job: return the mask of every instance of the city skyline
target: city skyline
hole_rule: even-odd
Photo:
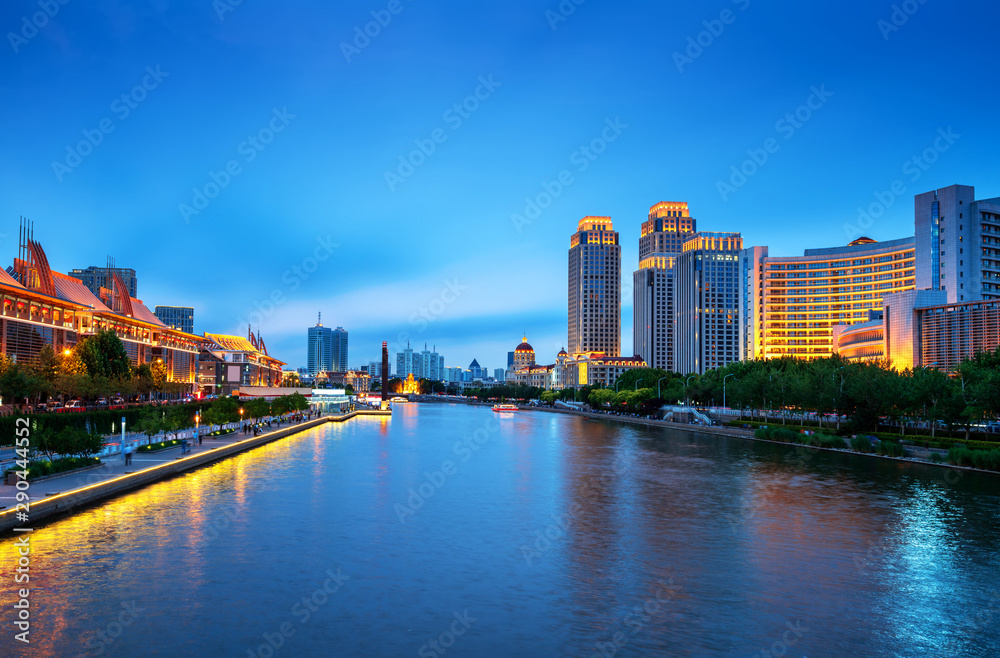
[[[0,207],[10,236],[20,215],[33,219],[54,263],[66,270],[114,258],[120,266],[138,268],[144,303],[193,306],[205,329],[242,335],[247,324],[269,338],[269,349],[293,365],[306,365],[302,329],[321,307],[352,331],[351,368],[378,359],[379,345],[430,341],[462,367],[475,358],[495,365],[527,329],[539,354],[554,355],[567,342],[563,287],[537,284],[564,277],[563,244],[580,216],[610,216],[622,238],[622,354],[633,353],[631,275],[638,263],[637,238],[652,203],[682,198],[712,231],[741,233],[746,245],[768,245],[773,256],[795,256],[807,248],[842,246],[862,235],[884,242],[912,234],[912,196],[958,183],[976,184],[984,199],[994,195],[996,127],[989,109],[996,94],[966,62],[988,67],[998,55],[976,47],[998,9],[977,6],[973,25],[954,7],[923,5],[901,25],[892,24],[892,7],[856,2],[788,10],[740,0],[722,23],[719,6],[645,7],[642,15],[607,6],[583,4],[567,17],[545,2],[513,2],[503,8],[408,5],[363,48],[349,46],[377,8],[359,2],[327,7],[293,1],[279,14],[255,5],[186,7],[160,2],[139,9],[118,1],[95,8],[66,6],[31,37],[22,35],[22,19],[36,4],[6,6],[0,12],[10,50],[0,82],[22,99],[0,110],[7,124],[22,127],[8,137]],[[200,270],[194,247],[206,232],[258,237],[263,266],[217,281]],[[911,92],[937,77],[956,90],[978,90],[977,102],[913,105]],[[164,227],[157,240],[136,244],[134,228],[148,224]],[[392,233],[376,249],[372,227],[392,224]],[[306,15],[318,30],[301,32],[293,18]],[[436,234],[440,249],[412,248]],[[532,272],[531,280],[511,283],[511,272]],[[100,53],[99,63],[77,55],[88,48]],[[373,252],[387,257],[385,268],[372,267]],[[189,48],[168,46],[183,32]],[[76,230],[100,222],[106,232]]]

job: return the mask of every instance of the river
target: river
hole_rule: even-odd
[[[31,645],[13,640],[15,537],[3,541],[2,655],[215,656],[810,656],[998,656],[1000,647],[1000,478],[942,468],[543,412],[497,415],[485,407],[400,404],[392,419],[365,418],[327,425],[116,499],[37,529],[31,536]]]

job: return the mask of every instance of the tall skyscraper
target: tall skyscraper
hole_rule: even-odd
[[[320,373],[334,370],[333,365],[333,334],[332,330],[322,325],[320,313],[317,325],[308,329],[307,342],[307,366],[309,375],[314,377]]]
[[[568,305],[569,325],[568,330],[569,344],[568,348],[571,353],[602,352],[609,356],[621,356],[621,252],[618,233],[614,231],[611,217],[584,217],[578,224],[578,231],[571,236],[571,246],[569,250]]]
[[[336,372],[346,372],[349,370],[348,363],[348,331],[341,327],[337,327],[331,334],[331,353],[332,361],[330,370]]]
[[[981,261],[975,250],[979,227],[974,216],[975,189],[970,186],[954,185],[915,196],[916,282],[916,290],[939,289],[947,291],[947,304],[979,298],[979,277],[973,275],[980,272],[979,266]]]
[[[676,261],[683,248],[684,241],[696,231],[696,220],[690,217],[688,206],[686,202],[662,202],[650,208],[648,220],[643,223],[639,246],[640,259],[639,268],[633,275],[633,318],[634,352],[652,367],[675,371],[674,344],[675,315],[674,302],[674,290],[676,271]]]
[[[703,373],[739,360],[739,301],[740,253],[742,249],[742,239],[740,233],[721,233],[703,232],[692,235],[684,244],[682,253],[678,258],[675,297],[677,324],[675,336],[676,371],[684,373]]]
[[[67,275],[80,280],[95,296],[100,297],[100,288],[112,289],[112,279],[115,274],[121,277],[131,297],[137,297],[137,279],[135,270],[130,268],[114,268],[91,266],[84,269],[72,269]]]
[[[154,307],[154,315],[162,322],[168,326],[190,334],[194,334],[194,309],[190,307],[160,306]]]
[[[415,372],[415,377],[422,377],[434,381],[439,381],[443,380],[443,372],[441,366],[443,359],[436,351],[436,345],[433,351],[429,351],[425,342],[425,349],[418,355],[419,359],[420,370],[419,374]]]

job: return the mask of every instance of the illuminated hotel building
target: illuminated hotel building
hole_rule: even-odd
[[[763,358],[764,321],[762,312],[764,305],[763,264],[768,255],[768,247],[748,247],[741,252],[739,269],[740,273],[739,295],[740,313],[740,331],[739,340],[741,361]]]
[[[806,250],[803,257],[763,257],[760,266],[763,287],[762,314],[763,322],[761,346],[755,355],[767,359],[788,356],[810,359],[832,356],[833,352],[833,328],[840,324],[852,325],[872,321],[881,312],[883,295],[915,289],[915,242],[913,237],[883,242],[862,238],[845,247]],[[757,326],[744,326],[744,334],[758,331]],[[747,318],[748,323],[756,322],[753,318]]]
[[[578,231],[571,236],[571,247],[569,251],[568,304],[568,351],[574,354],[594,352],[601,352],[609,356],[619,356],[621,349],[621,252],[618,233],[614,231],[611,217],[584,217],[578,224]]]
[[[671,371],[675,370],[674,343],[675,311],[674,307],[676,263],[685,242],[696,230],[696,220],[690,217],[687,202],[662,202],[650,208],[648,220],[643,223],[639,246],[640,259],[639,268],[633,275],[633,318],[634,352],[652,367]]]
[[[685,242],[677,263],[675,302],[676,314],[675,345],[676,371],[684,373],[703,373],[739,360],[740,315],[739,309],[740,256],[742,248],[742,236],[738,233],[722,233],[702,232],[690,236]]]

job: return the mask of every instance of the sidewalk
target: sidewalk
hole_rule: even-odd
[[[203,453],[247,439],[254,438],[252,432],[246,435],[238,428],[234,434],[211,438],[203,436],[203,443],[200,447],[195,439],[187,441],[191,452],[182,456],[180,445],[155,453],[134,453],[131,464],[126,468],[124,457],[118,454],[103,457],[101,467],[60,475],[38,481],[29,481],[28,493],[31,501],[37,501],[52,495],[71,491],[126,475],[139,472],[186,457]],[[15,486],[6,485],[0,482],[0,510],[14,507],[17,490]],[[311,421],[305,420],[300,423],[286,422],[262,433],[259,437]]]

